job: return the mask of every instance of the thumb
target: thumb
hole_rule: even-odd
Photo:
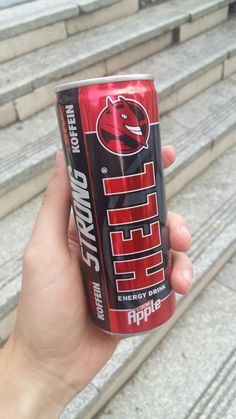
[[[58,151],[56,157],[54,172],[43,197],[42,204],[36,221],[31,240],[32,241],[36,240],[38,245],[40,243],[44,246],[50,246],[65,245],[68,249],[68,230],[71,202],[71,197],[70,188],[67,170],[64,157],[62,151]]]

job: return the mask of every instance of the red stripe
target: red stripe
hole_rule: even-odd
[[[135,192],[155,186],[154,162],[149,162],[144,164],[144,170],[143,172],[131,175],[125,175],[117,177],[108,178],[104,179],[104,190],[106,195],[120,194],[122,193]]]

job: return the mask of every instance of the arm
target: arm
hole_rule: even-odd
[[[26,360],[21,350],[17,346],[12,336],[0,355],[0,415],[1,419],[53,419],[59,417],[64,407],[74,395],[72,389],[66,389],[63,384],[58,381],[57,377],[45,374],[43,370],[36,369],[30,360]]]

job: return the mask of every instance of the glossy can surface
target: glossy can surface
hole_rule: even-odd
[[[109,333],[127,336],[147,331],[158,327],[171,317],[175,309],[175,297],[169,282],[168,243],[166,221],[166,204],[161,152],[157,95],[152,78],[148,75],[111,77],[75,83],[57,87],[57,108],[63,146],[67,162],[72,192],[73,207],[81,250],[83,276],[90,314],[97,326]]]

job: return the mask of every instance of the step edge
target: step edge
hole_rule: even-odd
[[[13,21],[9,20],[9,26],[6,26],[2,29],[0,29],[0,41],[6,40],[6,39],[20,35],[25,34],[33,30],[42,28],[46,25],[49,25],[54,23],[63,22],[70,18],[81,15],[88,15],[99,10],[95,7],[90,10],[86,7],[80,5],[79,2],[71,1],[69,3],[70,7],[68,7],[68,2],[64,1],[61,5],[61,10],[53,12],[53,5],[51,8],[52,13],[48,16],[44,15],[40,17],[40,10],[37,16],[32,14],[32,20],[22,22],[17,20],[15,25],[13,25]],[[229,5],[235,0],[219,0],[218,3],[213,4],[209,3],[206,7],[202,7],[199,11],[197,10],[186,14],[187,18],[187,21],[192,22],[197,20],[203,16],[210,14],[217,10]],[[111,4],[104,5],[102,8],[108,7],[112,4],[118,3],[121,0],[114,0]],[[157,7],[161,4],[154,5],[153,3],[152,7]],[[138,10],[143,10],[147,7],[143,8]]]
[[[120,53],[154,38],[163,35],[168,32],[170,32],[186,20],[186,16],[179,16],[174,20],[159,24],[154,29],[150,29],[145,32],[140,32],[137,36],[137,32],[130,37],[124,40],[120,43],[114,42],[114,44],[110,46],[103,46],[103,50],[96,51],[89,55],[87,55],[83,58],[73,57],[65,63],[59,67],[52,69],[46,73],[42,74],[35,78],[30,77],[26,80],[22,80],[21,84],[11,88],[2,92],[0,91],[1,106],[5,104],[34,91],[34,89],[41,87],[67,76],[71,75],[90,66],[106,60]],[[22,60],[27,56],[37,53],[40,49],[28,53],[15,59],[1,63],[4,65],[11,63],[15,60]],[[85,34],[83,32],[57,42],[57,44],[64,42],[73,38],[81,37]],[[53,44],[41,48],[45,50],[53,47]],[[90,33],[98,29],[97,27],[90,29]],[[47,82],[43,82],[46,76]],[[129,16],[123,18],[124,19],[131,17]],[[10,82],[8,86],[12,86]],[[119,22],[118,20],[113,23]]]
[[[32,19],[27,19],[22,22],[18,18],[15,23],[15,26],[13,20],[8,20],[9,26],[6,26],[0,29],[0,41],[6,40],[13,37],[22,35],[27,33],[33,30],[39,29],[52,24],[64,21],[79,14],[79,7],[74,1],[69,1],[69,7],[66,1],[59,6],[60,10],[57,9],[51,6],[49,10],[50,14],[48,15],[42,15],[39,10],[38,15],[32,16]],[[23,5],[18,5],[14,7],[20,7]],[[28,5],[27,2],[24,6]]]
[[[138,35],[133,34],[132,38],[128,38],[123,40],[122,44],[117,44],[115,50],[113,46],[104,47],[102,51],[96,51],[92,54],[81,59],[74,57],[66,63],[56,68],[52,69],[45,74],[41,74],[36,78],[30,78],[26,80],[22,80],[22,83],[0,93],[1,103],[5,104],[16,100],[24,95],[32,92],[36,89],[45,86],[50,83],[79,71],[79,70],[83,70],[90,66],[113,57],[120,53],[154,38],[163,35],[167,32],[171,32],[182,22],[186,20],[186,17],[179,15],[177,21],[176,19],[158,26],[154,29],[151,29],[144,33],[143,32]],[[205,62],[205,65],[195,69],[196,74],[200,75],[205,69],[225,61],[236,53],[236,45],[232,45],[219,53],[215,54],[210,62]],[[167,84],[160,92],[160,97],[164,97],[171,91],[171,87]],[[180,80],[176,79],[176,88],[180,88],[184,80]],[[64,42],[68,39],[81,36],[84,33],[80,33],[59,42]],[[37,51],[33,51],[25,55],[29,56],[38,52]],[[42,49],[52,48],[52,45],[49,45]],[[92,28],[91,31],[97,30],[97,28]],[[195,38],[204,34],[199,34]],[[16,59],[22,59],[23,56]],[[185,79],[188,80],[188,74]],[[46,76],[46,83],[44,80]],[[210,29],[214,30],[215,28]]]

